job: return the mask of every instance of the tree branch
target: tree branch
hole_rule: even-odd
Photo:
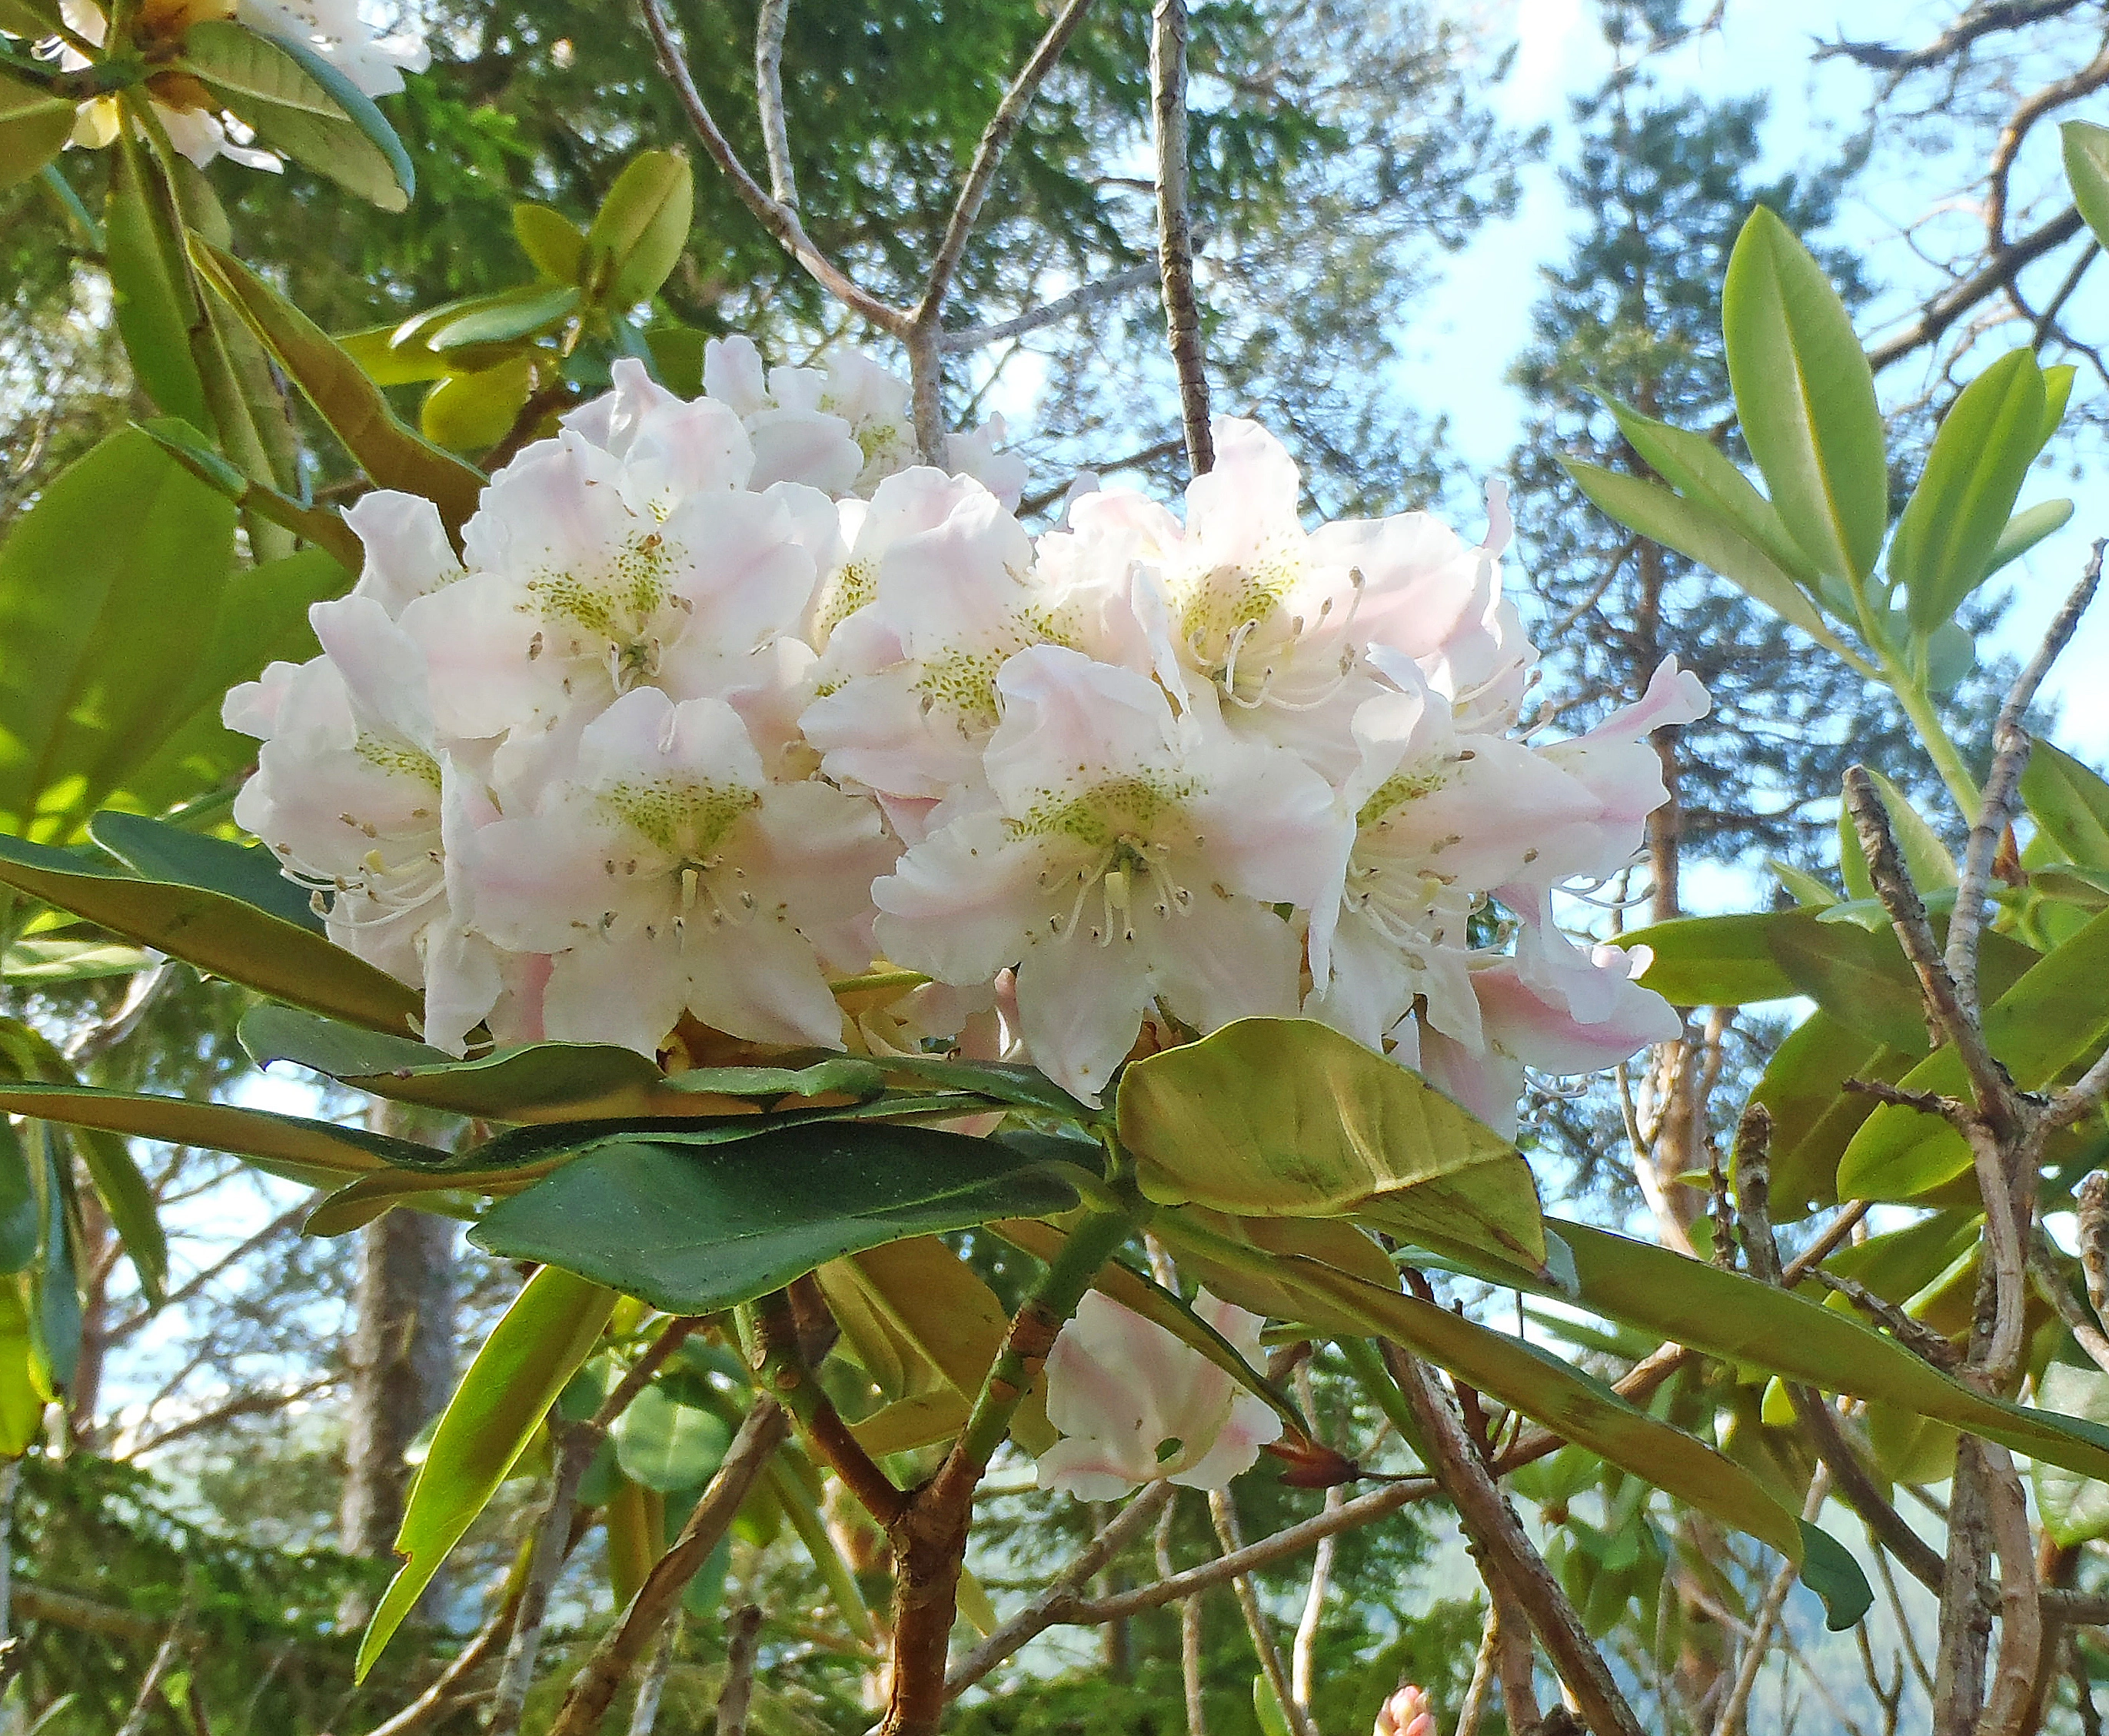
[[[1158,270],[1153,248],[1149,260],[1088,284],[1011,318],[1000,322],[942,332],[937,347],[946,354],[965,352],[1031,334],[1102,302],[1118,298],[1158,279]]]
[[[742,201],[788,255],[829,293],[874,326],[899,338],[907,336],[909,315],[863,289],[823,254],[806,233],[797,211],[771,196],[747,170],[709,112],[675,39],[661,0],[638,0],[661,69],[673,87],[692,128]]]
[[[1186,101],[1188,19],[1185,0],[1155,0],[1152,12],[1150,71],[1155,135],[1158,261],[1169,345],[1179,384],[1183,429],[1190,475],[1199,476],[1212,470],[1214,460],[1206,366],[1194,277],[1188,170],[1189,124]]]
[[[785,209],[795,210],[799,202],[789,149],[782,79],[782,57],[790,0],[762,0],[757,12],[755,62],[758,117],[773,198]]]

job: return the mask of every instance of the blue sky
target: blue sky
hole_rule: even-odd
[[[1499,111],[1517,126],[1550,124],[1556,132],[1547,158],[1525,173],[1524,200],[1515,218],[1488,226],[1465,251],[1445,262],[1442,277],[1416,314],[1401,371],[1401,386],[1425,412],[1447,415],[1456,451],[1476,471],[1497,471],[1520,435],[1525,406],[1505,372],[1531,340],[1530,311],[1542,291],[1542,269],[1565,257],[1580,220],[1564,201],[1557,167],[1574,155],[1569,99],[1596,88],[1614,64],[1592,0],[1511,0],[1479,10],[1493,32],[1519,42],[1516,65],[1497,94]],[[1721,27],[1655,61],[1652,72],[1666,92],[1687,88],[1714,99],[1763,92],[1772,102],[1765,136],[1771,170],[1820,164],[1864,110],[1868,75],[1842,60],[1812,63],[1812,42],[1838,36],[1914,45],[1953,18],[1953,6],[1922,0],[1729,0]],[[1862,250],[1887,292],[1878,298],[1864,336],[1874,336],[1903,307],[1942,279],[1914,253],[1904,232],[1919,224],[1922,241],[1981,228],[1977,208],[1951,196],[1971,173],[1966,160],[1916,149],[1885,152],[1849,187],[1831,237]],[[2024,492],[2023,503],[2066,494],[2080,503],[2073,524],[2012,571],[2015,598],[1998,648],[2026,653],[2079,574],[2092,535],[2109,530],[2109,516],[2090,511],[2100,492],[2046,467]],[[2109,598],[2081,629],[2045,690],[2062,712],[2062,742],[2100,761],[2109,758],[2109,685],[2090,674],[2109,658]],[[2035,193],[2063,202],[2055,131],[2043,127],[2030,142],[2016,172],[2016,209]],[[2075,323],[2109,333],[2109,297],[2098,284],[2075,301]],[[1924,376],[1908,359],[1881,377],[1885,398],[1913,393]],[[2001,328],[1983,340],[1980,364],[2021,338],[2020,332]],[[2072,111],[2109,124],[2109,101]],[[1965,151],[1982,154],[1989,140],[1975,131],[1964,135]],[[2083,374],[2078,395],[2102,390]]]

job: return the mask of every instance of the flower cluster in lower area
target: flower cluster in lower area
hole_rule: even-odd
[[[696,1055],[707,1042],[878,1049],[950,1039],[1020,1055],[1091,1102],[1125,1056],[1244,1016],[1307,1014],[1416,1066],[1492,1123],[1511,1125],[1525,1066],[1563,1074],[1600,1069],[1678,1027],[1624,954],[1576,945],[1554,921],[1555,892],[1620,873],[1664,792],[1650,734],[1706,710],[1697,680],[1667,662],[1642,699],[1577,739],[1538,743],[1516,730],[1536,655],[1501,586],[1505,500],[1477,546],[1424,513],[1305,526],[1294,462],[1259,425],[1219,422],[1217,467],[1187,489],[1183,516],[1134,490],[1084,486],[1059,527],[1035,538],[1014,513],[1022,472],[985,431],[951,442],[951,471],[912,464],[905,387],[861,356],[823,370],[764,369],[751,344],[713,345],[702,399],[682,401],[625,363],[613,387],[494,476],[456,549],[428,502],[378,492],[349,512],[368,556],[355,592],[313,612],[324,655],[230,694],[226,719],[264,742],[235,812],[309,886],[341,943],[425,991],[427,1039],[458,1053],[481,1026],[501,1042],[553,1037]],[[878,964],[928,981],[892,1007],[847,1014],[833,986]]]

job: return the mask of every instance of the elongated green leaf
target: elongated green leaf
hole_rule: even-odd
[[[2021,782],[2021,794],[2030,815],[2073,863],[2098,869],[2109,869],[2109,783],[2081,762],[2046,742],[2034,742]]]
[[[414,173],[406,151],[378,109],[343,73],[298,42],[262,35],[230,20],[210,20],[192,25],[183,38],[183,65],[271,146],[386,211],[402,211],[415,189]]]
[[[2064,165],[2075,205],[2098,243],[2109,248],[2109,129],[2076,119],[2060,124]]]
[[[1723,290],[1723,326],[1727,364],[1744,435],[1790,534],[1818,570],[1856,584],[1873,571],[1887,525],[1887,494],[1883,430],[1871,372],[1842,302],[1818,265],[1777,214],[1759,205],[1746,222],[1732,254]]]
[[[2091,1059],[2109,1035],[2109,912],[2104,912],[2036,964],[1985,1009],[1984,1021],[1987,1044],[2023,1089],[2039,1089],[2075,1063]],[[1900,1105],[1882,1105],[1862,1125],[1841,1158],[1837,1184],[1844,1197],[1909,1199],[1970,1170],[1972,1159],[1962,1137],[1944,1121]],[[1949,1045],[1935,1051],[1904,1075],[1900,1084],[1906,1089],[1967,1098],[1967,1075],[1956,1051]]]
[[[1470,1193],[1471,1173],[1511,1157],[1515,1148],[1411,1072],[1314,1020],[1253,1019],[1235,1021],[1204,1039],[1133,1062],[1121,1076],[1117,1108],[1121,1141],[1136,1158],[1138,1182],[1146,1197],[1161,1204],[1195,1203],[1237,1215],[1341,1215],[1375,1197],[1389,1197],[1416,1184],[1448,1179]],[[1533,1220],[1510,1253],[1536,1265],[1544,1257]]]
[[[516,238],[538,274],[549,282],[575,286],[579,278],[585,247],[585,234],[568,218],[549,205],[523,201],[512,206],[512,225]]]
[[[1645,945],[1653,956],[1640,981],[1678,1006],[1737,1005],[1793,997],[1802,991],[1779,962],[1772,939],[1781,930],[1813,922],[1813,918],[1796,911],[1673,919],[1614,937],[1614,944],[1629,949]]]
[[[484,479],[481,472],[418,435],[398,418],[377,386],[353,358],[237,258],[193,234],[188,246],[199,271],[227,300],[297,386],[369,478],[378,486],[399,489],[432,499],[450,530],[457,530],[474,512]]]
[[[202,382],[191,347],[190,325],[196,313],[196,294],[171,223],[161,215],[160,189],[148,178],[154,174],[143,151],[130,139],[121,139],[111,156],[111,171],[105,212],[106,263],[111,282],[114,315],[138,381],[161,411],[202,429],[212,426]]]
[[[2038,448],[2048,404],[2044,381],[2031,350],[2023,347],[1994,362],[1958,396],[1940,427],[1917,486],[1899,518],[1888,555],[1890,578],[1908,587],[1908,618],[1918,634],[1929,634],[1948,620],[1991,570],[1991,562]]]
[[[453,372],[428,391],[420,408],[419,427],[427,438],[451,450],[483,451],[505,440],[533,393],[537,376],[535,356],[524,352],[480,371]]]
[[[191,477],[144,435],[129,430],[114,435],[58,476],[0,548],[0,640],[8,649],[0,665],[0,831],[63,839],[187,714],[182,702],[205,648],[233,556],[234,507]]]
[[[1827,1012],[1865,1038],[1913,1056],[1924,1055],[1930,1044],[1917,981],[1891,934],[1871,932],[1850,925],[1836,924],[1820,928],[1813,924],[1779,927],[1771,938],[1776,956],[1799,988]]]
[[[63,148],[74,128],[75,104],[66,97],[0,72],[0,190],[5,190],[38,174]]]
[[[29,1281],[24,1276],[0,1280],[0,1457],[19,1459],[39,1436],[46,1405],[54,1397],[37,1341],[25,1296]]]
[[[287,922],[318,935],[325,931],[323,920],[314,913],[308,893],[280,873],[276,858],[263,845],[245,846],[144,815],[106,811],[93,817],[88,829],[92,841],[141,878],[173,885],[210,887]]]
[[[245,876],[225,883],[187,883],[135,877],[93,857],[0,837],[0,882],[202,969],[300,1006],[383,1030],[406,1030],[419,1005],[415,992],[297,922],[250,901],[258,883]]]
[[[770,1460],[766,1472],[768,1484],[829,1589],[837,1614],[857,1639],[869,1646],[877,1638],[854,1571],[842,1555],[820,1510],[814,1490],[793,1467],[797,1461],[781,1453]],[[961,1598],[963,1614],[966,1599]]]
[[[427,382],[444,378],[455,363],[427,349],[420,344],[398,345],[393,340],[402,328],[400,321],[336,336],[334,341],[377,385],[386,386]]]
[[[0,1117],[0,1275],[14,1274],[28,1268],[36,1258],[39,1233],[38,1196],[21,1143],[11,1123]]]
[[[405,1038],[359,1029],[287,1007],[266,1005],[251,1009],[239,1024],[238,1039],[260,1066],[285,1060],[380,1097],[426,1105],[481,1119],[525,1123],[738,1112],[748,1107],[734,1099],[674,1089],[648,1057],[613,1045],[550,1043],[499,1048],[475,1060],[462,1060]]]
[[[608,309],[620,313],[655,293],[686,247],[693,212],[693,174],[684,158],[670,151],[646,151],[632,159],[616,178],[585,239],[585,280],[594,298]]]
[[[359,1648],[355,1672],[361,1680],[424,1592],[444,1559],[504,1481],[555,1398],[592,1351],[618,1299],[614,1293],[549,1265],[531,1278],[478,1352],[440,1418],[412,1487],[395,1549],[405,1559],[377,1607]]]
[[[490,301],[440,326],[424,338],[425,348],[441,354],[472,345],[508,341],[531,336],[561,323],[576,310],[581,297],[576,287],[568,285],[553,286],[536,283],[510,292],[503,300]]]
[[[1777,511],[1725,453],[1709,438],[1645,416],[1614,401],[1608,404],[1622,433],[1643,461],[1691,503],[1709,510],[1800,583],[1813,582],[1817,574],[1792,538]]]
[[[1839,655],[1850,656],[1791,573],[1740,528],[1724,519],[1713,503],[1684,498],[1656,484],[1577,461],[1563,459],[1561,463],[1591,500],[1610,516],[1731,580],[1755,600]]]
[[[65,939],[42,940],[33,937],[15,942],[0,957],[0,975],[9,981],[30,984],[70,982],[137,974],[151,967],[154,961],[143,949],[114,943]]]
[[[138,1278],[142,1295],[151,1307],[158,1308],[165,1298],[169,1255],[166,1238],[152,1190],[123,1140],[84,1131],[73,1142]]]
[[[305,505],[264,483],[255,481],[219,456],[188,423],[171,416],[136,424],[186,470],[240,507],[289,530],[325,551],[344,576],[332,582],[332,592],[342,592],[363,565],[363,546],[336,508]],[[274,567],[285,565],[283,560],[265,563]]]
[[[1303,1259],[1285,1261],[1284,1281],[1311,1298],[1306,1318],[1328,1330],[1382,1337],[1399,1341],[1578,1444],[1800,1562],[1804,1546],[1795,1519],[1754,1476],[1714,1448],[1637,1408],[1600,1382],[1538,1346],[1485,1328],[1417,1297],[1384,1289]]]
[[[2089,1477],[2109,1477],[2109,1427],[1983,1396],[1944,1375],[1904,1347],[1849,1315],[1663,1248],[1557,1220],[1553,1226],[1574,1253],[1580,1303],[1589,1309],[1724,1360],[1754,1366],[1779,1377],[1931,1417]]]
[[[425,1148],[357,1128],[253,1108],[76,1085],[0,1083],[0,1110],[62,1124],[225,1152],[324,1178],[331,1184],[387,1163],[398,1164],[439,1155]]]
[[[2063,527],[2073,516],[2074,502],[2063,498],[2042,502],[2016,514],[2007,524],[1994,546],[1987,566],[1988,574],[1995,573],[2029,551],[2042,540]]]
[[[1097,1113],[1030,1066],[1018,1064],[905,1055],[887,1057],[883,1064],[889,1074],[949,1089],[971,1091],[996,1100],[1074,1121],[1097,1120]]]
[[[998,1143],[930,1130],[824,1121],[711,1147],[684,1148],[625,1141],[591,1150],[535,1186],[494,1206],[471,1238],[491,1253],[558,1264],[675,1313],[708,1314],[779,1287],[827,1260],[896,1240],[973,1226],[1000,1217],[1043,1215],[1074,1206],[1074,1191]]]

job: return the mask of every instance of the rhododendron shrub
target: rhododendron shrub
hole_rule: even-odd
[[[225,720],[264,743],[235,812],[314,895],[334,940],[423,991],[427,1040],[458,1055],[479,1032],[504,1044],[554,1038],[666,1053],[686,1020],[696,1040],[859,1051],[902,1041],[902,1026],[843,1014],[829,985],[879,967],[951,989],[910,1028],[938,1041],[1001,1000],[1000,1048],[1094,1104],[1124,1057],[1248,1017],[1310,1015],[1416,1068],[1497,1125],[1512,1125],[1525,1071],[1591,1072],[1679,1029],[1625,954],[1578,945],[1560,926],[1559,895],[1599,888],[1630,863],[1663,789],[1650,732],[1704,715],[1704,689],[1670,662],[1641,701],[1578,739],[1541,742],[1518,725],[1537,655],[1502,591],[1502,497],[1477,546],[1424,514],[1303,527],[1294,464],[1257,423],[1219,422],[1217,468],[1189,487],[1183,516],[1127,489],[1079,493],[1060,527],[1034,538],[1013,514],[1016,479],[984,453],[978,476],[901,464],[905,388],[860,355],[820,369],[764,368],[751,344],[714,342],[702,398],[684,402],[622,363],[614,386],[493,476],[454,555],[429,503],[377,491],[348,516],[367,557],[352,595],[314,611],[324,655],[231,693]]]

